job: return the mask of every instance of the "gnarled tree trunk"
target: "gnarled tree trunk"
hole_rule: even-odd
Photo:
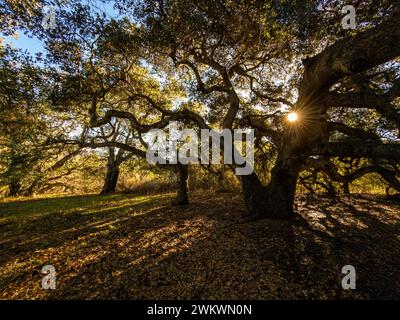
[[[106,174],[104,184],[101,193],[103,195],[109,194],[115,192],[119,176],[119,167],[115,161],[110,161],[107,166],[107,172]]]
[[[9,191],[8,196],[12,197],[19,196],[21,192],[21,188],[22,186],[19,180],[12,180],[9,185]]]
[[[349,195],[350,193],[350,191],[349,184],[350,186],[349,182],[347,182],[347,181],[343,183],[343,190],[344,194]]]
[[[188,178],[189,176],[188,171],[188,167],[187,165],[177,164],[176,169],[178,177],[178,186],[177,195],[174,201],[173,200],[173,205],[185,205],[189,204],[188,191]]]
[[[240,176],[245,205],[246,209],[246,213],[249,218],[256,218],[260,216],[260,213],[264,211],[266,206],[266,189],[261,183],[257,175],[253,172],[252,174]]]
[[[294,213],[293,208],[298,176],[303,163],[299,161],[294,161],[287,159],[279,159],[272,171],[272,175],[271,180],[267,188],[267,203],[265,208],[261,215],[262,218],[277,219],[286,219],[292,217]]]

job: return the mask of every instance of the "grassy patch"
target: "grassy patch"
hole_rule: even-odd
[[[68,214],[72,213],[91,214],[116,210],[120,211],[129,210],[133,206],[164,198],[167,195],[137,196],[139,195],[112,195],[106,196],[92,195],[67,196],[56,198],[52,197],[35,199],[25,199],[27,198],[5,200],[0,205],[0,222],[5,222],[10,220],[16,220],[34,218],[57,213]]]

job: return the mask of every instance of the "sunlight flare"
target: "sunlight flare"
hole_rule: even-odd
[[[298,119],[299,118],[297,113],[296,112],[292,112],[288,114],[287,118],[289,122],[296,122]]]

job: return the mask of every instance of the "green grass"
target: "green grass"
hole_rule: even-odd
[[[0,204],[0,222],[33,218],[53,214],[68,214],[72,213],[89,214],[110,211],[121,211],[130,210],[136,205],[155,201],[166,197],[169,195],[158,195],[146,196],[120,194],[107,196],[93,195],[66,196],[58,197],[51,196],[47,198],[29,199],[25,198],[17,199],[4,199]]]

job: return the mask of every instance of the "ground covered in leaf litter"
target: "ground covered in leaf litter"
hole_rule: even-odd
[[[291,222],[267,221],[245,222],[242,217],[244,209],[240,196],[235,194],[204,193],[191,195],[192,204],[181,208],[169,206],[172,195],[141,197],[130,195],[107,198],[94,196],[68,197],[60,199],[46,199],[0,204],[0,299],[372,299],[400,299],[400,203],[380,197],[354,195],[334,200],[321,196],[300,196],[296,202],[298,216]],[[57,275],[56,290],[42,290],[40,269],[47,264],[55,265]],[[342,266],[351,264],[357,269],[357,290],[342,290]],[[36,214],[22,214],[27,210]],[[58,202],[63,204],[57,209]]]

